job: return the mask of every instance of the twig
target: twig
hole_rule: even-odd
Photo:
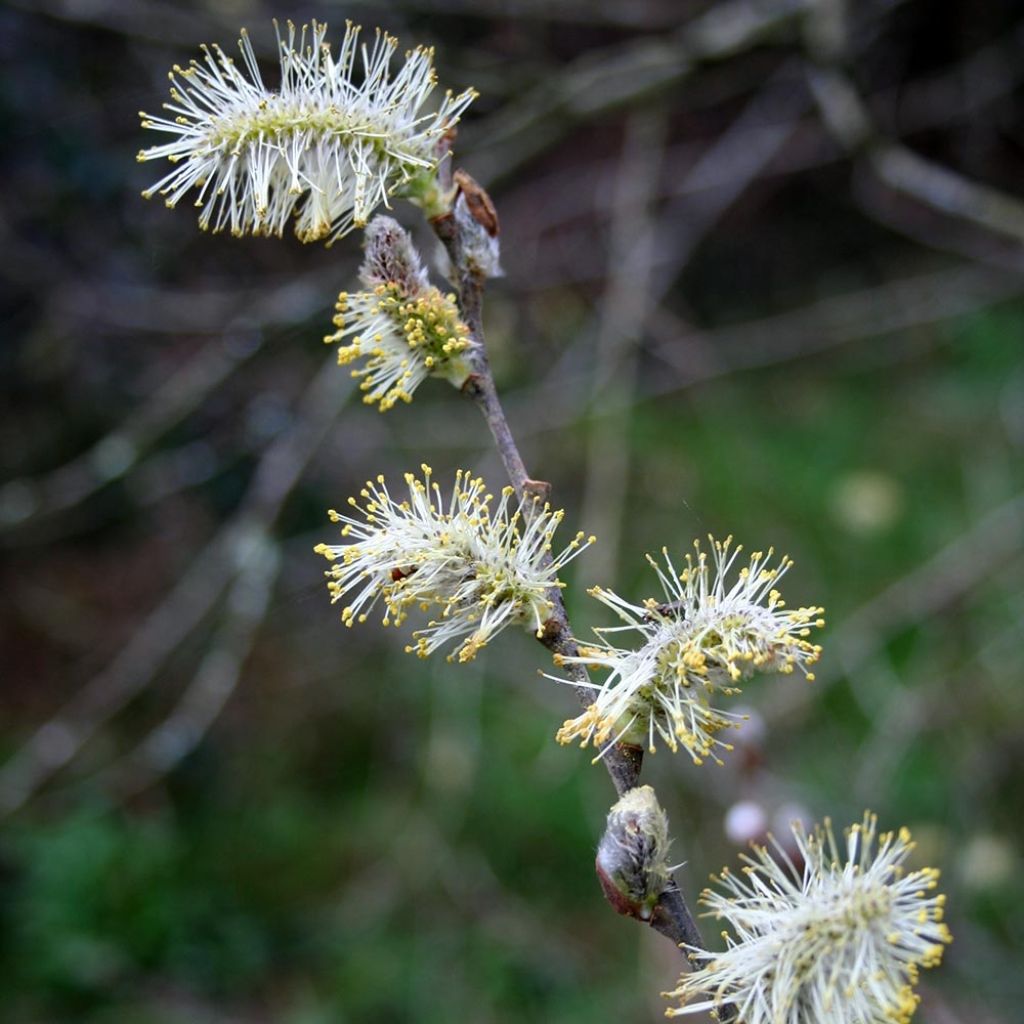
[[[502,408],[487,358],[482,322],[483,278],[467,269],[466,261],[462,259],[463,243],[455,217],[450,214],[432,222],[436,233],[447,251],[463,316],[475,343],[476,371],[464,391],[478,406],[489,428],[509,479],[519,496],[545,494],[548,485],[530,478]],[[702,946],[700,932],[675,881],[671,879],[659,900],[650,924],[678,945]],[[642,748],[628,744],[611,742],[600,753],[619,797],[638,785],[643,756]],[[553,608],[540,641],[554,654],[572,658],[579,654],[571,629],[561,590],[553,587],[549,595]],[[588,675],[584,666],[573,663],[565,666],[581,706],[589,707],[593,700]]]

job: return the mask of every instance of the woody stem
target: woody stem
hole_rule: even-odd
[[[464,240],[457,219],[450,213],[431,221],[432,227],[448,253],[461,314],[470,332],[473,343],[474,372],[463,388],[464,393],[474,401],[486,421],[509,479],[519,496],[533,495],[545,498],[550,486],[529,476],[501,404],[487,356],[482,320],[484,277],[469,269],[463,256]],[[678,945],[703,946],[699,930],[674,879],[670,878],[656,905],[649,924]],[[643,759],[643,749],[629,744],[610,742],[601,753],[601,759],[620,797],[638,785]],[[561,590],[553,587],[549,594],[552,611],[539,640],[551,653],[567,658],[576,658],[579,652],[569,622]],[[582,707],[587,709],[593,702],[587,671],[583,665],[572,662],[564,666],[574,684],[573,688]],[[442,163],[442,188],[450,171],[447,160]]]

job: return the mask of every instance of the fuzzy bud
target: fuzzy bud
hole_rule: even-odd
[[[460,191],[454,207],[454,216],[458,229],[460,244],[459,261],[462,265],[461,269],[477,277],[484,278],[500,277],[504,274],[500,264],[500,246],[496,219],[492,221],[481,214],[481,209],[472,205],[465,191]]]
[[[655,904],[667,885],[670,872],[667,861],[669,843],[667,815],[659,805],[653,787],[646,785],[629,791],[610,809],[605,832],[599,844],[596,860],[596,871],[606,897],[617,912],[643,920],[651,919]]]
[[[364,260],[360,270],[360,280],[369,291],[380,285],[397,284],[405,295],[414,297],[429,285],[427,271],[423,266],[409,233],[391,217],[379,214],[371,220],[364,233]]]

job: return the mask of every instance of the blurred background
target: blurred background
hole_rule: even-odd
[[[926,1024],[1010,1024],[1022,1006],[1024,665],[1024,19],[1014,0],[869,0],[852,4],[740,0],[435,0],[271,5],[263,0],[10,0],[0,5],[2,368],[0,839],[0,1016],[13,1022],[447,1022],[659,1020],[681,962],[669,944],[605,907],[591,865],[613,790],[588,753],[552,742],[556,727],[576,710],[571,692],[538,677],[544,651],[510,631],[465,668],[403,655],[404,637],[372,625],[346,631],[329,605],[314,544],[336,535],[324,515],[373,475],[430,464],[442,480],[464,465],[502,482],[475,409],[437,381],[384,417],[350,399],[350,383],[323,345],[336,292],[353,284],[359,253],[355,235],[333,247],[202,235],[187,202],[174,212],[138,196],[163,170],[134,161],[146,138],[136,116],[166,99],[167,69],[247,27],[275,82],[272,17],[383,25],[408,45],[433,43],[443,85],[481,91],[459,134],[457,160],[491,190],[502,219],[505,278],[490,286],[485,315],[496,374],[532,475],[551,481],[568,523],[601,539],[574,567],[569,607],[580,636],[609,618],[582,590],[598,580],[637,600],[654,593],[643,553],[712,533],[793,555],[786,599],[828,609],[819,680],[757,679],[742,697],[753,718],[724,769],[661,753],[644,766],[671,818],[681,885],[690,896],[752,836],[799,816],[848,823],[872,807],[885,827],[911,826],[923,861],[942,866],[955,944],[922,986]],[[434,252],[411,207],[396,212]]]

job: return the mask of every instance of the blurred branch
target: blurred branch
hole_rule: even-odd
[[[218,292],[208,289],[182,291],[79,282],[63,286],[49,312],[56,317],[66,308],[68,323],[101,323],[127,330],[163,328],[176,332],[216,332],[217,336],[138,404],[120,423],[84,452],[63,465],[35,478],[16,478],[0,486],[0,534],[11,533],[3,542],[8,544],[52,539],[53,526],[39,531],[40,522],[73,509],[111,483],[128,476],[143,465],[142,458],[150,445],[182,422],[243,365],[262,349],[266,328],[301,323],[323,306],[323,292],[337,274],[327,271],[267,287],[255,298],[242,290]]]
[[[651,317],[656,316],[661,303],[700,242],[738,198],[750,187],[790,138],[794,116],[810,102],[803,90],[796,92],[790,88],[788,68],[781,68],[692,166],[683,181],[690,183],[715,180],[719,183],[713,195],[685,188],[674,202],[658,212],[648,258],[653,266],[646,305]],[[601,317],[595,314],[584,324],[565,353],[549,368],[545,378],[528,399],[509,403],[516,421],[527,425],[521,436],[546,428],[547,423],[554,420],[559,427],[576,421],[586,413],[594,417],[621,411],[620,399],[609,395],[598,404],[588,401],[592,389],[606,385],[608,379],[594,374],[589,357],[581,355],[593,344],[592,338],[603,329]],[[778,123],[765,123],[769,110],[782,115]]]
[[[682,323],[669,310],[659,309],[654,317],[655,354],[683,373],[684,378],[660,379],[644,393],[651,397],[742,370],[773,365],[828,350],[853,341],[895,333],[955,318],[1024,294],[1024,282],[1019,277],[972,266],[960,266],[823,298],[797,310],[705,331]],[[688,338],[701,342],[699,356],[686,343]]]
[[[588,403],[593,406],[612,401],[622,414],[592,421],[587,434],[581,521],[603,540],[577,574],[580,587],[613,577],[618,554],[624,508],[629,489],[630,438],[628,414],[633,405],[640,334],[650,314],[650,294],[656,231],[652,205],[664,152],[665,116],[636,112],[627,123],[617,188],[612,197],[607,282],[597,313],[597,329],[591,354],[594,368]]]
[[[294,424],[270,445],[259,463],[236,513],[194,559],[193,564],[105,669],[91,679],[57,714],[41,726],[0,770],[0,816],[16,811],[55,773],[70,762],[98,732],[100,728],[148,686],[167,659],[210,613],[222,591],[246,570],[269,591],[276,559],[267,553],[270,531],[285,501],[350,394],[351,382],[328,359],[305,390]],[[248,604],[238,589],[227,622],[219,635],[222,653],[218,655],[216,645],[204,661],[204,669],[183,700],[179,715],[195,715],[196,706],[204,710],[196,725],[206,728],[217,711],[216,698],[230,679],[231,651],[240,666],[246,647],[246,634],[253,635],[266,609],[265,599]]]
[[[993,509],[929,559],[906,574],[848,615],[829,638],[830,654],[816,674],[816,682],[807,687],[788,689],[764,708],[765,717],[772,723],[790,728],[797,724],[813,702],[820,700],[822,690],[855,672],[870,659],[896,634],[939,613],[991,576],[998,568],[1020,552],[1024,543],[1024,495],[1017,495]]]
[[[220,339],[209,343],[151,395],[142,401],[118,426],[80,455],[57,469],[35,479],[15,479],[0,487],[0,530],[22,527],[36,520],[69,510],[108,484],[122,477],[133,469],[148,445],[187,417],[215,389],[259,349],[262,337],[256,333],[254,344],[247,346],[228,346]]]
[[[683,324],[669,311],[659,306],[652,316],[652,330],[658,341],[654,353],[680,371],[683,376],[660,374],[647,381],[637,397],[641,400],[677,393],[696,384],[747,369],[783,363],[854,341],[947,320],[1023,294],[1024,282],[1019,278],[973,267],[958,267],[823,299],[795,311],[710,330],[698,330]],[[535,434],[563,428],[585,414],[581,402],[568,398],[558,407],[515,396],[510,404],[514,415],[527,425],[524,433]],[[572,395],[578,385],[565,377],[561,383],[567,395]],[[592,416],[616,411],[613,405],[587,411]],[[701,343],[699,355],[693,345],[681,347],[688,337]]]
[[[728,326],[703,330],[684,323],[666,308],[656,306],[650,321],[655,356],[680,371],[676,374],[658,373],[646,382],[636,398],[643,400],[676,393],[699,383],[748,369],[776,365],[856,341],[941,322],[976,311],[1024,294],[1024,281],[1019,276],[972,266],[962,266],[894,281],[825,298],[795,310]],[[614,402],[587,409],[584,372],[565,365],[550,370],[537,395],[514,392],[507,404],[523,438],[566,428],[585,415],[594,417],[619,411]],[[465,434],[451,425],[450,418],[439,415],[428,422],[433,443],[464,448]],[[550,397],[561,396],[557,404]]]
[[[851,797],[859,803],[871,804],[878,792],[884,792],[884,783],[903,758],[907,756],[914,737],[918,736],[928,719],[935,704],[946,703],[946,695],[943,689],[910,688],[904,684],[887,651],[882,650],[870,665],[856,677],[858,685],[851,686],[862,709],[867,705],[867,694],[863,693],[865,677],[870,681],[870,692],[881,698],[873,704],[867,717],[867,731],[850,760],[852,770],[848,785]]]
[[[29,14],[46,16],[60,21],[89,25],[126,36],[163,44],[172,43],[194,47],[197,35],[201,37],[226,25],[222,19],[215,19],[217,4],[211,4],[204,10],[191,7],[184,9],[174,4],[161,3],[156,0],[132,0],[131,4],[119,0],[89,0],[85,4],[79,0],[7,0],[8,5]],[[238,28],[232,25],[231,32]]]
[[[905,135],[942,127],[976,116],[988,105],[1010,94],[1024,79],[1024,26],[1020,26],[1006,37],[979,49],[965,60],[938,73],[879,90],[867,98],[870,107],[894,111],[891,118]],[[603,202],[613,186],[618,166],[614,159],[588,161],[585,188],[580,187],[581,172],[578,166],[552,171],[503,196],[502,204],[510,221],[531,219],[536,235],[586,217],[600,216],[608,206]],[[802,110],[768,105],[762,119],[750,122],[744,135],[735,134],[736,151],[743,155],[761,146],[763,136],[787,130],[787,146],[776,153],[761,175],[766,178],[789,175],[845,159],[845,151],[833,141],[831,133],[822,130],[820,117],[802,117]],[[736,171],[727,164],[720,169],[720,177],[687,173],[704,144],[689,140],[666,147],[663,179],[656,199],[713,192],[728,186]],[[527,253],[524,261],[533,269],[547,247],[537,244],[537,251]],[[588,280],[593,274],[579,274],[572,280]],[[543,279],[550,288],[550,274]],[[580,230],[591,232],[590,224]]]
[[[948,168],[922,157],[905,146],[883,136],[849,77],[834,68],[810,70],[809,81],[824,123],[836,140],[849,152],[855,155],[861,154],[881,182],[943,215],[965,220],[986,231],[1024,244],[1024,202],[995,188],[972,180]]]
[[[668,27],[678,19],[678,0],[634,0],[626,5],[619,0],[470,0],[399,0],[392,5],[408,13],[429,13],[456,17],[465,16],[470,9],[474,17],[513,18],[525,21],[594,24],[627,28],[651,29]],[[345,7],[363,8],[375,12],[379,10],[379,0],[356,0]]]
[[[224,335],[231,331],[251,329],[266,332],[269,328],[298,325],[324,309],[323,293],[332,289],[339,272],[334,265],[318,271],[304,272],[300,278],[272,276],[251,287],[216,288],[206,285],[201,288],[177,288],[119,284],[107,281],[75,280],[68,282],[54,300],[54,308],[68,324],[79,326],[83,318],[104,328],[113,330]]]
[[[194,45],[195,39],[220,30],[237,31],[237,8],[213,3],[182,11],[155,0],[133,0],[128,4],[114,0],[22,0],[7,0],[10,6],[70,23],[90,25],[138,39]],[[678,17],[675,0],[624,4],[614,0],[476,0],[471,5],[465,0],[399,0],[388,5],[404,14],[430,14],[454,17],[464,16],[471,10],[474,17],[517,18],[542,22],[599,24],[623,28],[646,29],[664,28],[675,23]],[[358,12],[360,17],[380,15],[380,0],[347,0],[345,14]],[[263,3],[248,3],[243,13],[250,24],[282,13]]]
[[[850,11],[845,0],[819,0],[805,19],[805,39],[811,62],[806,73],[823,124],[839,145],[885,187],[941,215],[963,221],[995,237],[1011,239],[1017,247],[1024,245],[1024,201],[925,158],[889,136],[881,129],[843,62],[848,45]],[[1013,35],[1015,43],[1022,33],[1019,28]]]
[[[511,174],[574,125],[592,119],[598,115],[644,100],[679,83],[693,73],[702,63],[722,60],[761,42],[806,9],[808,0],[728,0],[714,6],[667,37],[635,40],[620,46],[587,53],[569,64],[557,78],[546,79],[517,103],[507,105],[474,133],[474,169],[477,176],[489,182]]]
[[[240,560],[241,566],[227,596],[225,612],[191,683],[183,693],[170,715],[156,727],[107,774],[114,774],[120,795],[137,792],[171,770],[196,748],[216,719],[239,683],[242,671],[267,612],[272,591],[280,566],[281,559],[276,543],[264,533],[254,532],[248,539],[248,549]]]
[[[697,247],[724,215],[766,170],[791,139],[800,115],[810,103],[804,89],[793,87],[791,63],[786,63],[770,76],[763,88],[744,105],[740,112],[702,153],[681,179],[675,199],[658,219],[663,242],[659,248],[671,258],[657,263],[653,291],[657,300],[651,308],[656,308],[669,292],[679,273],[688,262]]]
[[[874,174],[867,172],[855,175],[853,194],[860,208],[878,223],[934,251],[949,253],[1020,278],[1024,270],[1024,246],[1007,235],[998,235],[977,226],[975,222],[935,216],[934,210],[890,188]]]
[[[56,772],[71,761],[97,732],[100,727],[146,687],[178,646],[205,618],[234,573],[245,533],[233,519],[199,552],[189,570],[177,581],[157,608],[149,614],[106,668],[93,677],[58,713],[39,727],[25,744],[10,757],[0,770],[0,817],[18,809]]]
[[[608,279],[605,298],[592,326],[596,334],[597,359],[589,399],[584,388],[556,389],[576,396],[596,415],[591,421],[583,521],[605,541],[601,548],[613,559],[618,545],[616,503],[624,500],[628,431],[615,418],[634,404],[634,365],[623,362],[659,308],[659,303],[706,234],[756,179],[790,137],[793,122],[789,117],[776,124],[765,123],[768,111],[796,112],[805,101],[789,89],[789,69],[781,68],[692,166],[679,187],[681,197],[654,220],[645,215],[659,177],[655,170],[645,175],[640,168],[622,168],[622,196],[614,201]],[[592,579],[607,578],[611,569],[597,557],[588,561]],[[691,196],[713,181],[715,190],[697,202]],[[539,402],[563,408],[566,402],[547,402],[543,396]],[[551,395],[550,380],[541,388],[544,395]],[[589,328],[579,335],[589,338]]]
[[[438,828],[437,817],[414,803],[394,815],[394,824],[388,833],[388,845],[393,854],[385,864],[369,850],[366,867],[346,880],[344,896],[332,903],[332,913],[341,919],[346,930],[357,931],[369,920],[378,921],[392,915],[403,921],[407,913],[407,901],[436,891],[439,886],[456,911],[505,946],[510,942],[530,960],[564,965],[567,970],[575,970],[586,955],[586,942],[576,929],[554,923],[537,908],[505,885],[482,849],[451,840]]]

